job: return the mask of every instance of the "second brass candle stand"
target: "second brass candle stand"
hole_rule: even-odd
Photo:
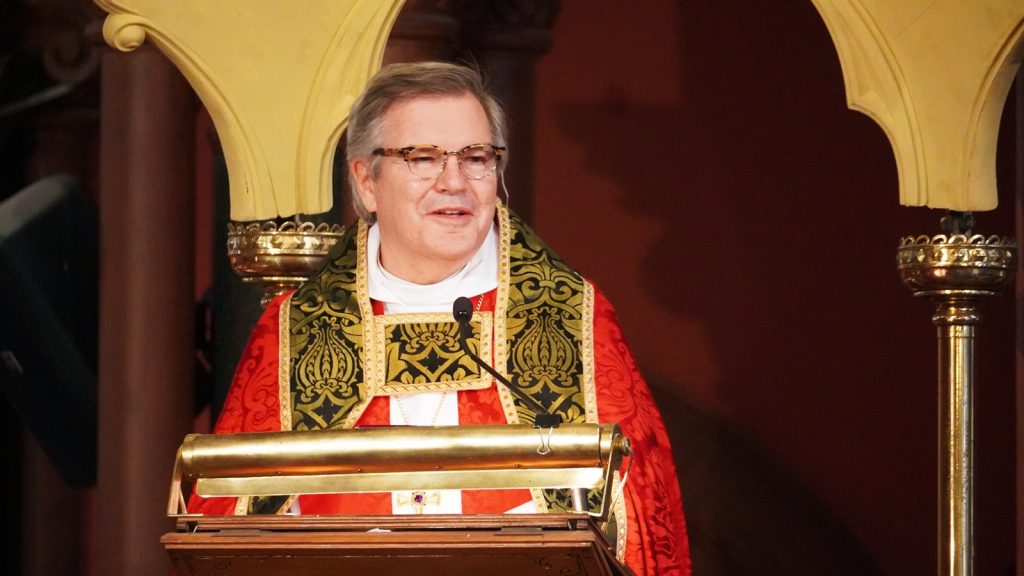
[[[939,576],[971,576],[973,572],[973,466],[974,392],[975,362],[975,328],[981,320],[979,306],[985,298],[996,295],[1012,282],[1016,264],[1016,249],[1012,238],[972,234],[973,216],[969,213],[951,212],[943,220],[944,234],[902,238],[897,253],[898,267],[903,281],[917,297],[930,298],[937,305],[932,320],[938,329],[940,458],[939,493]]]

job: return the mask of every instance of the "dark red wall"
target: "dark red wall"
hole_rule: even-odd
[[[563,257],[598,283],[615,304],[637,358],[666,409],[681,465],[682,486],[691,516],[696,574],[727,574],[726,554],[762,554],[783,573],[798,573],[769,558],[819,554],[822,567],[839,553],[862,560],[861,573],[914,575],[936,573],[937,405],[935,334],[929,303],[915,300],[898,279],[894,254],[900,236],[938,233],[939,211],[899,206],[894,155],[881,129],[865,116],[846,109],[842,74],[830,36],[811,2],[692,0],[686,1],[602,2],[563,0],[553,50],[539,63],[534,224]],[[1013,302],[1005,295],[988,305],[978,345],[981,358],[977,403],[977,574],[1007,574],[1014,561],[1014,459]],[[978,232],[1013,234],[1013,124],[1005,121],[1000,147],[1001,209],[978,215]]]

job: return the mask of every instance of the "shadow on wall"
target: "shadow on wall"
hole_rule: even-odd
[[[559,130],[586,151],[584,173],[607,180],[618,193],[617,209],[645,221],[654,241],[645,240],[640,276],[624,284],[640,287],[670,328],[677,318],[704,329],[718,373],[691,389],[685,362],[705,353],[676,338],[647,334],[642,344],[648,357],[673,358],[682,368],[655,383],[678,456],[691,528],[695,574],[737,575],[754,574],[923,574],[936,572],[936,415],[934,329],[928,324],[929,304],[915,301],[898,280],[894,252],[900,235],[937,233],[940,211],[899,208],[895,164],[883,131],[865,116],[846,109],[841,71],[828,32],[811,3],[697,1],[679,4],[678,17],[661,31],[679,36],[680,68],[665,70],[681,86],[676,102],[650,102],[643,92],[660,80],[630,75],[611,92],[586,94],[552,104]],[[977,511],[978,573],[1003,573],[1013,554],[1013,455],[1012,372],[1012,302],[1004,297],[1002,318],[995,304],[987,308],[981,374],[987,375],[985,393],[978,398]],[[1012,204],[1004,194],[1003,209],[984,218],[986,230],[1012,230]],[[625,49],[645,38],[620,39]]]
[[[614,92],[552,104],[559,129],[587,153],[582,171],[613,183],[618,210],[647,220],[656,239],[642,256],[639,284],[665,318],[682,318],[703,328],[721,372],[709,386],[725,417],[709,412],[707,399],[686,395],[686,374],[667,374],[653,383],[677,451],[691,532],[695,574],[857,575],[935,572],[935,450],[934,333],[928,324],[929,306],[914,300],[899,281],[893,259],[900,234],[937,232],[938,211],[899,209],[896,168],[883,132],[869,118],[846,109],[841,70],[825,26],[811,4],[691,2],[680,6],[676,23],[682,57],[679,70],[665,70],[681,86],[677,102],[659,103],[643,99],[644,80],[631,77]],[[644,340],[645,352],[682,360],[692,353],[671,337]],[[993,545],[987,562],[997,563],[1004,551]],[[1005,527],[1002,516],[985,523]]]
[[[717,357],[724,358],[718,395],[732,405],[736,423],[711,413],[683,391],[678,377],[658,380],[648,374],[673,441],[683,489],[695,575],[868,576],[884,572],[847,521],[817,496],[785,458],[772,457],[771,442],[738,431],[770,429],[778,438],[796,434],[795,443],[814,460],[814,418],[804,418],[801,389],[826,385],[848,390],[871,378],[871,367],[853,359],[865,351],[837,339],[842,314],[855,314],[878,304],[854,297],[851,287],[867,283],[877,294],[891,284],[893,297],[908,300],[892,270],[894,235],[882,234],[868,247],[854,234],[836,238],[838,230],[853,228],[866,200],[895,207],[895,176],[881,132],[868,119],[845,110],[840,72],[832,50],[808,58],[797,41],[786,46],[779,27],[749,25],[715,36],[694,29],[730,30],[728,9],[716,9],[707,14],[682,13],[683,42],[682,101],[677,104],[639,104],[633,95],[612,92],[599,104],[565,103],[557,106],[562,131],[586,144],[586,172],[612,181],[625,195],[618,199],[620,208],[650,219],[662,235],[643,256],[643,277],[669,280],[644,284],[660,308],[677,316],[699,321],[708,331]],[[836,253],[860,253],[859,259],[875,259],[883,270],[867,280],[846,277],[851,294],[832,281],[860,272],[847,269]],[[792,77],[807,74],[780,63],[787,61],[832,74],[788,92]],[[883,153],[881,169],[849,153],[852,142]],[[773,45],[775,52],[763,62],[750,59],[750,45]],[[826,31],[809,5],[806,24]],[[820,465],[845,456],[826,454]]]
[[[648,380],[660,408],[665,415],[682,486],[694,575],[743,576],[871,576],[884,573],[857,540],[833,514],[790,474],[722,419],[702,410],[691,400],[670,383],[653,379]]]

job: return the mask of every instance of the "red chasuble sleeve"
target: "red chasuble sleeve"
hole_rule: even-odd
[[[594,359],[599,418],[601,422],[618,423],[633,445],[634,456],[625,488],[627,515],[627,529],[625,563],[639,575],[690,575],[691,569],[682,500],[670,444],[662,418],[626,344],[612,305],[595,286],[594,325]]]
[[[218,434],[229,433],[281,431],[279,377],[279,314],[282,303],[291,296],[290,292],[279,296],[269,303],[255,326],[238,364],[226,399],[214,430]]]

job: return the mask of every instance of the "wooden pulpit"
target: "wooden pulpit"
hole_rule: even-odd
[[[168,511],[177,521],[176,530],[161,538],[178,576],[260,576],[402,574],[430,576],[473,574],[616,575],[632,573],[616,559],[615,548],[607,539],[601,524],[609,519],[613,500],[620,496],[616,475],[630,447],[615,425],[569,424],[545,429],[522,426],[408,427],[228,435],[189,435],[178,452]],[[574,513],[482,515],[320,516],[277,515],[205,516],[187,512],[190,495],[247,497],[254,496],[453,488],[457,489],[520,488],[569,490],[573,495]],[[601,504],[593,511],[588,510],[586,493],[597,490]]]

